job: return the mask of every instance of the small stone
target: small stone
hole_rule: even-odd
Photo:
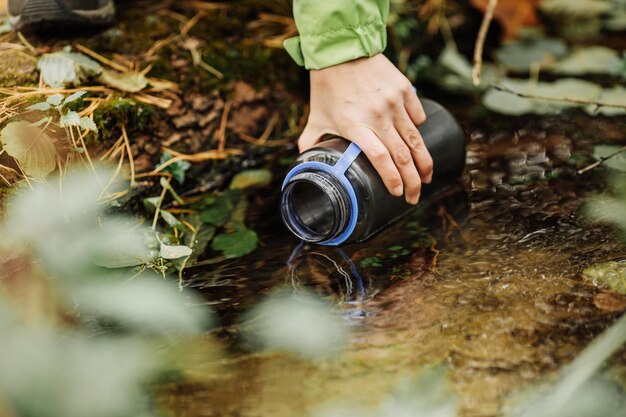
[[[146,154],[142,154],[134,160],[135,168],[136,172],[144,172],[149,170],[153,167],[152,160],[150,156]]]
[[[144,148],[145,152],[149,155],[155,155],[159,153],[160,148],[161,147],[154,143],[147,143]]]
[[[199,96],[194,97],[191,103],[193,110],[201,112],[205,111],[211,106],[212,100],[208,97],[203,95],[199,95]]]
[[[623,312],[626,308],[626,297],[622,295],[614,293],[602,292],[603,293],[596,294],[593,299],[595,305],[599,310],[607,312]]]
[[[173,118],[173,123],[176,128],[179,129],[186,127],[192,126],[193,124],[197,122],[197,117],[194,113],[189,112],[181,116]]]

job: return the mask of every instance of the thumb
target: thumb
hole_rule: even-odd
[[[318,142],[322,135],[322,132],[318,129],[314,128],[309,125],[307,125],[298,140],[298,146],[300,153],[314,146]]]

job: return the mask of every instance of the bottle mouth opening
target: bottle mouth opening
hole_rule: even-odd
[[[286,225],[296,236],[305,241],[313,243],[321,243],[332,239],[340,234],[346,228],[350,211],[350,201],[345,191],[339,182],[330,175],[320,172],[302,172],[291,179],[283,190],[281,205],[282,217]]]

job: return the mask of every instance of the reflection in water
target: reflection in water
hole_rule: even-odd
[[[370,299],[376,294],[377,290],[371,286],[371,280],[366,284],[355,263],[346,253],[343,249],[336,247],[314,246],[312,247],[301,242],[294,249],[287,261],[288,275],[294,290],[303,286],[310,287],[312,283],[308,282],[315,275],[315,289],[323,296],[339,297],[337,301],[344,307],[344,312],[347,317],[354,319],[367,317],[367,311],[364,307],[364,303]]]

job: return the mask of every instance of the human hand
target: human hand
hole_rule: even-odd
[[[347,139],[357,144],[369,159],[392,195],[400,196],[404,193],[406,201],[412,205],[419,201],[422,183],[431,183],[433,171],[432,159],[417,128],[427,118],[409,80],[383,55],[379,54],[370,58],[362,58],[324,69],[310,71],[311,92],[309,120],[298,142],[300,152],[314,146],[324,134],[333,134]]]

